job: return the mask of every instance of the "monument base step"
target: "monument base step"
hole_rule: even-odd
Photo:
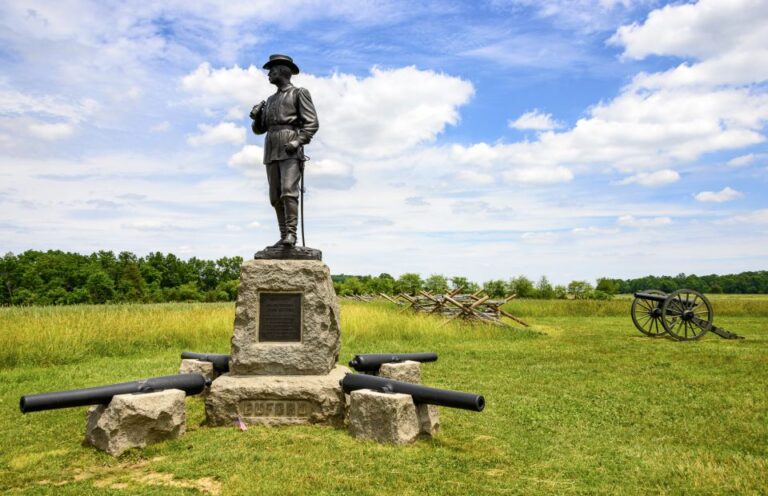
[[[343,427],[345,398],[339,382],[350,370],[346,367],[337,365],[329,374],[321,376],[308,375],[296,376],[234,376],[227,374],[218,377],[212,384],[205,402],[206,414],[209,425],[218,426],[232,425],[239,420],[248,425],[282,425],[323,424],[338,427]]]

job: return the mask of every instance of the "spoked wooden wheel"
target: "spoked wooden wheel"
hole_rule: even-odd
[[[662,336],[667,332],[661,321],[661,303],[645,299],[635,298],[632,303],[631,310],[631,315],[633,322],[638,330],[644,334],[653,337]],[[664,292],[656,290],[647,290],[642,293],[664,295]]]
[[[661,318],[663,327],[674,339],[682,341],[687,340],[695,340],[701,338],[711,327],[713,319],[713,310],[709,301],[700,293],[694,290],[680,289],[670,294],[661,307]]]

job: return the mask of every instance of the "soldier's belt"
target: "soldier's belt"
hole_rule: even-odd
[[[298,129],[294,126],[290,125],[273,125],[268,128],[269,133],[270,132],[284,130],[294,130]]]

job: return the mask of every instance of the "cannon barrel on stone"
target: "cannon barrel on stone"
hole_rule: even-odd
[[[229,372],[229,364],[230,356],[225,354],[218,354],[200,353],[185,351],[181,353],[181,359],[194,359],[212,363],[216,372],[220,374]]]
[[[349,366],[360,372],[369,372],[378,371],[381,365],[387,363],[400,363],[405,361],[428,362],[435,362],[438,358],[437,354],[432,352],[423,352],[419,353],[385,354],[363,354],[357,355],[349,362]]]
[[[148,393],[172,389],[179,389],[190,395],[201,394],[209,382],[202,374],[176,374],[96,387],[22,396],[20,400],[20,408],[22,413],[99,404],[108,404],[114,396],[122,394]]]
[[[433,388],[364,374],[347,374],[340,382],[345,394],[356,390],[365,389],[387,393],[400,393],[412,396],[415,403],[422,403],[469,410],[481,412],[484,408],[485,403],[484,396],[470,393]]]

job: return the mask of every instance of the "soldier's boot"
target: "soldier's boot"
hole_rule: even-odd
[[[286,227],[286,223],[285,212],[283,202],[279,200],[274,206],[277,217],[280,234],[280,238],[277,242],[272,245],[272,247],[280,247],[287,233]]]
[[[296,243],[296,235],[298,220],[298,199],[291,197],[284,197],[283,199],[285,215],[285,221],[286,231],[284,236],[281,241],[283,246],[294,246]]]

